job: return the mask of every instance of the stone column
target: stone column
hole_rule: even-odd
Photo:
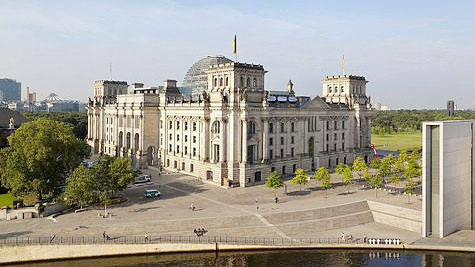
[[[248,139],[247,126],[247,122],[248,121],[244,120],[241,122],[243,123],[242,138],[242,153],[243,153],[242,157],[242,161],[243,163],[247,163],[248,159],[247,150],[247,143]]]
[[[225,149],[226,142],[225,137],[226,139],[226,124],[224,119],[221,119],[220,122],[221,126],[220,133],[220,155],[219,162],[222,163],[226,160],[226,147]]]
[[[204,151],[203,156],[204,154],[204,159],[208,161],[210,160],[210,143],[209,139],[210,129],[210,123],[209,119],[204,119],[204,136],[202,146]]]
[[[269,139],[268,135],[269,129],[269,123],[267,119],[264,120],[263,134],[262,147],[263,159],[262,161],[263,163],[268,161],[268,139]]]

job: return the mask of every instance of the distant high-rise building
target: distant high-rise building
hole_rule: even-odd
[[[453,100],[449,100],[447,103],[447,112],[448,116],[455,116],[455,104]]]
[[[16,81],[16,80],[4,78],[5,79],[0,79],[0,89],[3,93],[3,101],[21,101],[21,83]]]

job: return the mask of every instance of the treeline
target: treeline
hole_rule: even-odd
[[[456,116],[448,117],[446,110],[394,110],[390,111],[376,111],[375,115],[372,120],[372,133],[377,134],[388,134],[404,132],[410,132],[421,131],[422,127],[422,122],[427,121],[454,120],[475,119],[475,111],[462,111],[460,110],[456,111]]]
[[[47,118],[56,121],[67,123],[73,127],[73,132],[77,138],[84,140],[87,136],[87,128],[88,124],[87,113],[86,111],[74,112],[49,112],[41,111],[29,112],[26,111],[21,114],[26,117],[30,122],[38,118]]]

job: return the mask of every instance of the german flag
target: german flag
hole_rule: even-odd
[[[232,45],[233,49],[233,53],[236,54],[237,54],[237,40],[236,35],[235,33]]]

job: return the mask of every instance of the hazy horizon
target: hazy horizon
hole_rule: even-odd
[[[445,108],[447,99],[454,100],[458,108],[475,108],[475,91],[468,77],[475,73],[474,22],[472,15],[475,3],[462,1],[447,3],[428,1],[403,1],[393,2],[371,1],[310,1],[258,3],[246,0],[223,4],[216,1],[143,1],[0,1],[0,33],[4,42],[0,42],[0,78],[10,78],[22,82],[22,100],[27,87],[38,95],[40,101],[53,92],[66,99],[87,100],[93,93],[92,85],[95,80],[109,79],[109,65],[112,64],[112,79],[130,82],[142,82],[147,86],[161,85],[165,79],[177,79],[180,85],[188,68],[196,61],[209,55],[223,55],[234,60],[231,43],[236,32],[238,41],[238,61],[263,65],[266,70],[266,90],[285,90],[288,80],[292,79],[297,95],[321,95],[321,80],[324,76],[341,74],[341,57],[345,55],[345,74],[365,76],[368,81],[367,90],[374,106],[379,102],[392,108]]]

